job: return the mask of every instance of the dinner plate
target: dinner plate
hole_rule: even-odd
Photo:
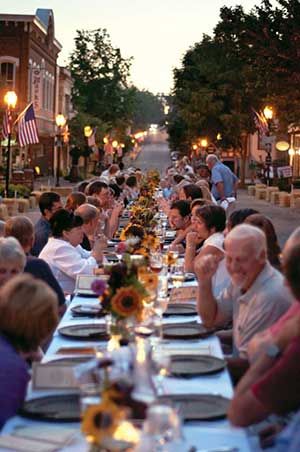
[[[83,317],[81,316],[92,317],[100,317],[105,315],[102,310],[100,305],[90,304],[85,304],[81,305],[77,305],[70,309],[74,317],[78,316]]]
[[[230,401],[231,400],[220,395],[210,394],[171,394],[173,395],[160,396],[159,400],[166,403],[174,404],[179,411],[181,416],[184,421],[191,421],[195,420],[200,421],[210,421],[225,418],[227,413]]]
[[[213,356],[205,355],[172,355],[171,357],[170,374],[173,376],[186,378],[195,376],[212,374],[224,370],[226,363],[224,360],[217,358]]]
[[[66,422],[80,422],[80,411],[79,394],[56,394],[54,395],[40,397],[28,400],[24,402],[23,407],[18,411],[21,416],[41,421]]]
[[[185,280],[186,282],[195,280],[195,274],[193,273],[185,273]]]
[[[206,329],[203,325],[194,323],[194,324],[183,323],[181,324],[177,324],[163,325],[163,337],[167,339],[194,339],[207,337],[209,335],[213,333]]]
[[[58,329],[59,334],[69,338],[81,340],[108,340],[109,336],[106,330],[106,325],[95,325],[83,324],[79,325],[73,325],[62,327]]]
[[[167,309],[164,313],[163,315],[166,317],[174,315],[185,316],[197,315],[195,304],[189,303],[169,303]]]

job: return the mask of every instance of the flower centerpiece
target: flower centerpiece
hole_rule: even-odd
[[[124,450],[134,446],[139,440],[139,433],[131,423],[126,420],[128,413],[123,398],[128,398],[128,388],[118,388],[116,384],[109,386],[102,391],[101,400],[99,404],[89,406],[83,415],[81,429],[90,445],[90,452],[100,452],[104,450]]]
[[[103,281],[94,281],[92,284],[92,289],[99,297],[103,310],[108,316],[108,323],[109,333],[113,336],[119,336],[122,341],[127,343],[130,339],[131,327],[143,320],[144,298],[148,296],[147,291],[138,278],[138,271],[139,263],[131,261],[130,256],[128,255],[123,258],[123,261],[110,267],[109,272],[110,275],[106,285]]]

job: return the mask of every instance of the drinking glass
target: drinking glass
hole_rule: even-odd
[[[164,378],[169,374],[169,370],[171,362],[170,356],[166,349],[164,349],[161,343],[157,343],[152,349],[151,357],[152,363],[152,367],[154,371],[155,376],[155,380],[157,384],[156,388],[159,395],[165,393],[164,387],[163,382],[164,384]]]
[[[85,412],[89,407],[97,405],[101,402],[101,387],[99,384],[93,383],[83,383],[79,385],[80,397],[80,410],[81,416],[83,416]]]
[[[152,439],[153,450],[160,452],[172,450],[171,444],[173,444],[177,441],[182,439],[181,422],[177,412],[171,406],[162,404],[154,404],[148,409],[147,418],[144,424],[144,433]]]
[[[153,272],[158,273],[162,270],[163,266],[163,257],[161,253],[157,252],[155,253],[151,253],[150,258],[150,267]]]

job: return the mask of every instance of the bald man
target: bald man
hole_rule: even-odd
[[[209,154],[206,159],[206,163],[208,167],[211,172],[211,181],[212,185],[211,190],[212,194],[217,201],[222,202],[229,198],[236,197],[236,193],[239,180],[237,176],[225,165],[219,160],[217,156],[213,154]]]
[[[199,314],[204,324],[208,327],[222,327],[233,321],[233,356],[247,359],[247,347],[250,340],[256,333],[267,328],[276,322],[289,308],[293,298],[289,290],[285,285],[283,276],[274,268],[270,264],[267,259],[266,237],[260,229],[250,225],[239,225],[228,234],[224,242],[226,267],[231,279],[231,283],[216,299],[213,295],[212,286],[212,278],[217,269],[218,263],[217,259],[210,255],[204,256],[195,263],[195,271],[199,284],[197,304]]]
[[[284,415],[300,408],[300,312],[294,312],[289,318],[285,318],[273,336],[272,342],[266,343],[257,359],[251,366],[237,387],[229,408],[228,416],[231,422],[238,426],[247,426],[262,421],[271,414]],[[287,241],[283,251],[283,269],[287,283],[295,299],[295,304],[299,306],[300,300],[300,229],[298,228]],[[289,451],[287,438],[285,438],[284,445]]]

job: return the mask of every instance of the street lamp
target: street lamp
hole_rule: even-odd
[[[60,160],[62,149],[62,129],[65,125],[66,123],[66,119],[63,114],[59,113],[61,114],[56,115],[56,124],[58,128],[57,141],[57,157],[56,178],[56,187],[60,186],[59,180],[60,174]]]
[[[89,139],[92,135],[93,134],[93,130],[91,126],[88,125],[84,127],[84,134],[86,141],[86,146],[84,154],[84,177],[86,180],[87,176],[87,171],[89,152]]]
[[[15,107],[17,103],[17,96],[15,92],[13,91],[9,91],[5,94],[4,99],[5,104],[6,102],[7,108],[6,116],[7,120],[7,133],[8,143],[7,147],[6,172],[6,180],[5,187],[6,197],[9,197],[9,181],[10,177],[11,155],[11,144],[12,122],[12,116],[11,109],[12,111]]]
[[[272,145],[271,142],[266,142],[265,145],[265,150],[267,153],[265,160],[265,163],[267,171],[267,184],[269,187],[270,183],[270,167],[272,163],[271,148]],[[270,127],[272,119],[274,114],[273,108],[274,107],[266,105],[263,110],[263,114],[266,120],[268,125],[268,129],[266,135],[268,138],[270,135]]]

